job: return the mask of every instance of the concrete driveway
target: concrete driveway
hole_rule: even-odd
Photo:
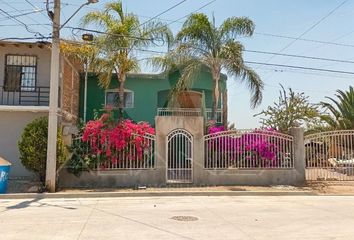
[[[0,200],[0,239],[8,240],[17,239],[52,239],[106,239],[156,239],[240,239],[244,240],[251,239],[321,239],[325,240],[334,239],[354,239],[354,197],[346,196],[287,196],[275,197],[259,196],[255,197],[243,196],[235,197],[186,197],[108,198],[86,199]]]

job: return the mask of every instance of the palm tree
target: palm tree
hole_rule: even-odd
[[[119,82],[119,99],[118,103],[119,113],[119,120],[123,119],[124,99],[124,87],[126,79],[126,74],[130,72],[139,70],[139,63],[136,57],[136,52],[144,48],[161,43],[171,42],[171,33],[167,26],[160,22],[151,20],[144,23],[140,23],[139,19],[136,15],[129,13],[123,11],[122,1],[107,3],[104,10],[91,12],[84,16],[83,21],[83,25],[95,24],[104,33],[96,37],[95,42],[99,49],[99,56],[102,58],[97,63],[96,70],[98,73],[99,82],[102,87],[108,88],[111,82],[112,75],[115,74]]]
[[[220,95],[219,83],[221,72],[225,71],[229,76],[233,76],[242,82],[246,83],[252,94],[251,101],[251,105],[253,108],[260,104],[262,97],[263,83],[259,76],[249,67],[245,65],[242,53],[244,47],[236,38],[243,36],[252,36],[255,27],[253,22],[249,19],[245,17],[232,17],[225,20],[219,27],[215,26],[215,21],[214,17],[211,22],[206,15],[201,13],[197,13],[189,16],[176,36],[175,45],[169,54],[171,60],[155,59],[153,65],[158,65],[163,66],[167,63],[180,63],[183,67],[180,79],[175,88],[175,92],[182,91],[192,86],[196,74],[205,66],[210,70],[213,81],[213,94],[212,117],[216,121],[216,110],[218,106]],[[224,114],[224,125],[227,125],[227,114]],[[227,102],[224,102],[224,112],[227,112]],[[227,100],[227,96],[224,96],[224,100]]]
[[[354,90],[352,86],[350,86],[348,91],[337,90],[335,95],[338,99],[334,99],[330,97],[325,97],[331,101],[331,103],[321,102],[322,106],[329,110],[330,114],[324,115],[321,117],[331,128],[336,129],[354,129]]]

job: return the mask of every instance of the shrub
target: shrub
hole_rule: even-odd
[[[253,167],[271,167],[277,165],[277,161],[281,161],[281,156],[282,154],[274,143],[276,142],[273,138],[272,133],[278,133],[272,129],[258,130],[248,132],[236,137],[230,136],[216,137],[225,130],[223,126],[218,127],[214,126],[209,126],[208,133],[216,136],[208,142],[208,150],[219,156],[226,154],[227,158],[231,160],[231,164]],[[215,162],[217,165],[221,165],[222,163]]]
[[[125,161],[129,163],[133,161],[138,161],[143,159],[145,152],[149,147],[150,142],[143,139],[143,136],[147,134],[154,134],[154,130],[148,123],[144,122],[135,123],[130,120],[125,120],[117,124],[113,124],[109,121],[109,117],[104,114],[99,120],[89,121],[83,131],[82,137],[82,141],[89,144],[90,148],[90,157],[96,157],[98,162],[98,166],[104,168],[106,163],[109,164],[115,164],[119,161]],[[132,148],[129,146],[135,146]]]
[[[70,149],[71,156],[69,160],[66,165],[67,170],[71,173],[78,177],[80,176],[82,172],[92,170],[97,165],[98,161],[96,155],[91,154],[90,148],[90,144],[87,142],[82,141],[81,137],[83,132],[85,128],[85,124],[82,120],[78,126],[79,131],[77,135],[75,136],[69,149]]]
[[[48,117],[42,117],[37,119],[36,119],[27,125],[24,130],[18,143],[19,150],[20,154],[20,158],[23,165],[29,170],[34,172],[38,177],[41,182],[45,182],[47,151],[48,123]],[[62,136],[60,129],[58,129],[57,146],[57,169],[65,161],[67,156],[67,152],[65,144],[63,143]]]
[[[134,162],[144,159],[151,151],[144,151],[151,148],[150,147],[151,142],[143,138],[146,134],[154,134],[154,130],[148,123],[144,122],[135,123],[130,120],[125,120],[117,123],[113,120],[111,111],[108,111],[95,120],[89,121],[86,125],[79,127],[80,131],[77,139],[73,141],[71,148],[72,155],[70,160],[68,161],[67,168],[69,172],[79,177],[83,171],[89,171],[98,167],[103,169],[112,164],[125,163],[127,167]]]
[[[90,144],[87,142],[83,142],[79,137],[75,139],[74,139],[70,148],[71,156],[69,160],[66,165],[67,171],[79,177],[80,176],[82,172],[87,171],[86,172],[91,170],[94,169],[97,164],[99,159],[97,159],[96,155],[92,154],[91,153],[91,152],[87,150],[90,148]]]

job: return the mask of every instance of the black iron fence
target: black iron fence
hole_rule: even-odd
[[[17,90],[13,91],[8,91],[2,86],[0,86],[0,105],[24,106],[48,106],[49,104],[49,87],[45,87],[39,86],[29,88],[27,87],[21,87]]]

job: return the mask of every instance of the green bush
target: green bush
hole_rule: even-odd
[[[96,167],[99,160],[95,155],[89,153],[88,149],[90,148],[90,144],[88,142],[84,142],[79,139],[75,139],[72,144],[70,148],[71,156],[66,165],[67,170],[71,173],[78,177],[83,173],[81,172],[86,172],[90,171]]]
[[[71,155],[69,159],[66,164],[67,171],[73,174],[78,177],[84,172],[88,172],[94,169],[99,163],[100,159],[95,155],[91,154],[89,150],[90,148],[90,143],[82,141],[81,137],[86,125],[81,119],[77,127],[79,131],[77,135],[74,138],[70,147],[69,148]],[[95,109],[94,111],[98,113]]]
[[[23,165],[29,170],[34,172],[38,176],[40,181],[43,182],[45,181],[46,168],[47,150],[48,124],[48,117],[42,117],[37,119],[36,119],[27,125],[24,130],[18,143],[19,150],[20,154],[20,158]],[[64,163],[67,157],[67,150],[62,138],[62,132],[58,128],[57,147],[57,169]]]

